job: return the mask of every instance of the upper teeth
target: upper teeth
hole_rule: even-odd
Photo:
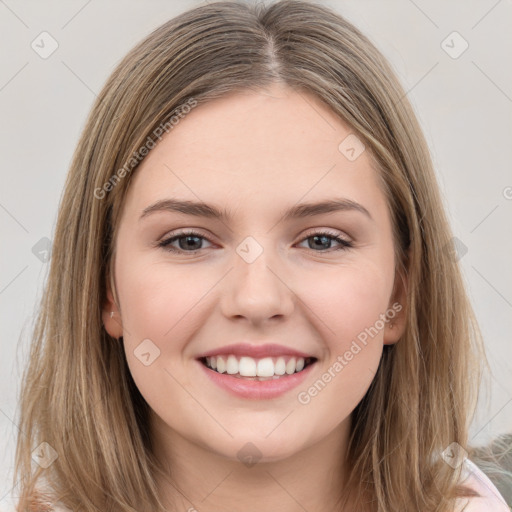
[[[238,357],[234,355],[222,356],[217,356],[206,357],[206,365],[220,373],[239,374],[242,376],[253,377],[257,376],[264,377],[270,377],[277,375],[291,374],[303,370],[305,363],[305,359],[301,357],[297,358],[293,357],[286,362],[285,357],[278,357],[276,358],[268,357],[260,359],[256,359],[246,356]]]

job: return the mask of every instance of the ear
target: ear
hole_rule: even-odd
[[[407,317],[407,299],[408,281],[407,276],[397,270],[395,275],[395,279],[393,291],[388,307],[387,314],[388,320],[385,325],[384,332],[384,344],[393,344],[399,341],[405,332]]]
[[[107,291],[106,293],[107,297],[102,310],[102,319],[106,330],[111,337],[118,339],[123,336],[123,329],[120,312],[112,292],[111,279],[107,279]]]

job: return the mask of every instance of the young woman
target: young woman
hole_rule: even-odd
[[[74,156],[59,211],[50,272],[20,402],[20,434],[17,449],[18,510],[137,511],[301,510],[359,512],[509,510],[495,487],[470,460],[468,430],[475,404],[484,354],[480,335],[452,249],[450,233],[425,140],[406,96],[385,59],[357,29],[333,11],[314,3],[285,0],[266,6],[222,1],[195,8],[163,24],[130,52],[111,75],[95,103]]]

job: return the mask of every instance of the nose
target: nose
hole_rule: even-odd
[[[223,314],[229,318],[244,318],[252,324],[260,324],[279,317],[288,318],[294,309],[295,295],[283,271],[279,271],[279,267],[273,259],[267,257],[268,251],[266,250],[250,263],[238,255],[235,256],[233,269],[226,277],[221,301]]]

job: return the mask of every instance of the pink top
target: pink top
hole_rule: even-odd
[[[461,477],[461,482],[477,492],[482,497],[464,498],[458,498],[456,501],[457,505],[454,512],[510,512],[511,508],[506,503],[504,499],[495,486],[483,471],[478,468],[473,462],[466,458],[463,463],[464,465]]]

